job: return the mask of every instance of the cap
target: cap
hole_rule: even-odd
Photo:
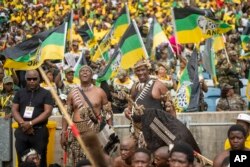
[[[69,69],[68,67],[65,71],[65,75],[66,74],[70,72],[74,72],[74,70],[73,69],[69,67]]]
[[[240,120],[246,122],[250,124],[250,116],[247,114],[239,114],[237,118],[237,120]]]
[[[7,76],[3,78],[3,84],[12,83],[13,83],[13,80],[11,76]]]
[[[224,85],[223,83],[222,89],[232,89],[234,87],[226,83]]]

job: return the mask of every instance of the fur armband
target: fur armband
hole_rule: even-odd
[[[112,116],[113,114],[111,104],[109,101],[107,104],[103,105],[102,110],[103,108],[102,113],[105,118],[106,116],[106,120],[109,120]]]

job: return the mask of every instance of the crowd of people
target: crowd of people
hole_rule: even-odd
[[[176,113],[182,111],[176,105],[175,100],[181,77],[196,45],[192,44],[175,44],[173,19],[171,12],[171,7],[185,7],[190,6],[212,10],[216,18],[229,24],[233,29],[224,35],[225,48],[216,51],[216,69],[218,82],[213,85],[221,89],[221,96],[216,107],[216,111],[243,111],[247,109],[247,103],[241,96],[240,90],[242,86],[240,79],[249,77],[249,59],[240,59],[242,49],[240,37],[243,33],[248,36],[250,9],[249,1],[211,0],[207,1],[187,0],[168,1],[158,0],[153,1],[149,0],[108,0],[104,1],[94,0],[0,0],[0,52],[16,45],[38,33],[56,27],[65,21],[68,14],[72,11],[73,15],[73,29],[71,42],[67,42],[67,51],[65,55],[64,66],[58,66],[58,61],[46,60],[42,66],[51,84],[45,83],[37,70],[21,71],[4,68],[5,57],[0,56],[0,95],[1,117],[11,121],[12,116],[18,123],[19,127],[15,132],[16,141],[15,146],[17,151],[19,164],[28,163],[32,166],[32,162],[25,162],[30,159],[35,160],[35,166],[46,167],[46,152],[48,141],[48,130],[46,126],[50,114],[62,114],[48,90],[54,89],[67,109],[82,138],[90,131],[97,133],[104,128],[105,124],[112,126],[113,114],[122,113],[131,121],[130,133],[134,137],[126,137],[120,141],[120,156],[116,157],[112,163],[114,167],[143,166],[151,166],[153,161],[155,167],[168,166],[172,167],[178,164],[193,165],[197,166],[202,164],[194,161],[193,151],[200,151],[191,134],[185,133],[187,138],[185,142],[177,144],[171,149],[160,142],[152,143],[153,138],[145,137],[145,125],[149,126],[150,123],[142,119],[165,117],[172,119],[158,119],[166,125],[183,126],[177,123]],[[119,16],[126,1],[128,6],[131,18],[135,20],[144,42],[145,42],[150,29],[150,21],[155,17],[161,26],[170,43],[174,41],[175,45],[172,45],[175,56],[169,55],[168,45],[164,43],[158,46],[155,51],[156,55],[156,60],[140,60],[129,69],[119,69],[117,75],[107,81],[102,81],[100,85],[96,85],[97,75],[107,66],[103,58],[93,61],[93,47],[91,43],[85,43],[77,31],[83,24],[88,23],[92,29],[96,43],[104,37]],[[209,88],[202,74],[207,72],[203,65],[203,51],[198,51],[200,95],[198,111],[206,111],[207,105],[204,99],[204,94]],[[72,167],[81,164],[90,165],[76,138],[72,137],[70,144],[70,152],[72,156]],[[235,131],[240,131],[242,140],[240,148],[234,148],[230,142],[232,149],[245,149],[242,143],[248,142],[249,129],[243,129],[237,126],[233,126],[228,131],[229,143]],[[69,132],[68,123],[63,117],[61,143],[63,149],[69,149],[68,132]],[[74,65],[83,54],[86,62],[79,70],[78,78],[75,77]],[[221,167],[230,152],[226,151],[214,160],[215,166]],[[110,56],[116,46],[118,39],[113,38],[111,41]],[[180,135],[175,132],[174,137]],[[31,154],[36,156],[30,158]]]

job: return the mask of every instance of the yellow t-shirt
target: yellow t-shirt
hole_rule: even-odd
[[[249,149],[250,149],[250,135],[248,135],[245,142],[245,147]],[[224,150],[227,150],[231,148],[229,141],[229,139],[227,138],[224,145]]]

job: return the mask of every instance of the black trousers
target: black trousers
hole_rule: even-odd
[[[34,128],[34,135],[28,135],[24,134],[22,130],[20,128],[16,129],[15,133],[15,140],[16,138],[15,145],[16,149],[18,158],[18,164],[20,165],[22,153],[26,150],[32,148],[36,150],[41,156],[41,161],[40,166],[43,167],[47,167],[46,156],[47,152],[47,148],[49,133],[47,128],[45,125],[40,127]]]

